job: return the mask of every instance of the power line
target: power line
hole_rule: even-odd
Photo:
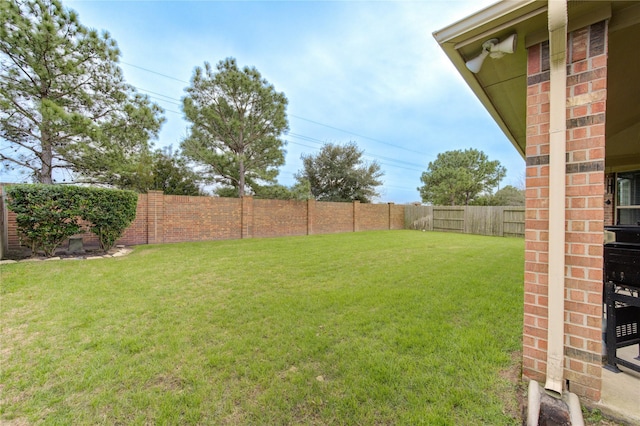
[[[364,153],[364,156],[375,160],[380,159],[397,163],[404,165],[405,166],[400,166],[381,162],[381,163],[389,166],[401,168],[405,170],[423,171],[423,166],[419,164],[407,162],[408,161],[399,160],[389,157],[379,155],[369,154]],[[310,142],[324,145],[325,143],[317,139],[293,133],[289,133],[289,136],[300,139]],[[309,147],[307,145],[303,145],[295,142],[290,143]]]
[[[173,80],[184,83],[189,84],[189,82],[164,74],[142,67],[135,65],[123,61],[119,62],[124,65],[125,65],[145,71],[151,73],[167,78]]]
[[[394,158],[378,155],[370,154],[366,154],[363,156],[375,159],[381,159],[420,168],[418,169],[408,168],[386,163],[381,163],[391,167],[395,167],[407,170],[421,171],[422,165],[417,164],[395,159]],[[289,136],[319,145],[323,145],[327,142],[316,138],[291,132],[286,135]],[[152,91],[143,88],[137,87],[138,90],[160,96],[172,100],[179,101],[178,99]],[[162,102],[165,102],[176,105],[181,105],[181,104],[167,100],[158,98],[154,96],[150,96],[151,98],[156,99]],[[289,142],[293,144],[313,149],[317,149],[319,148],[291,141]],[[166,111],[181,115],[181,113],[166,109],[164,110]]]
[[[420,154],[433,157],[434,156],[422,152],[403,147],[399,145],[390,143],[353,132],[343,129],[325,124],[312,120],[298,116],[293,114],[289,114],[289,116],[305,121],[318,125],[340,131],[349,134],[373,141],[379,143],[401,149],[406,151]]]
[[[391,164],[381,161],[378,162],[378,163],[385,166],[390,167],[398,168],[402,170],[412,171],[416,171],[419,172],[423,170],[419,169],[409,168],[405,166],[401,165]],[[316,150],[320,149],[318,147],[314,147],[297,142],[291,141],[286,141],[289,143],[295,145],[302,146]],[[366,154],[362,155],[364,156],[377,161],[377,158],[374,156]],[[389,159],[392,161],[399,161],[397,160]]]
[[[379,143],[410,152],[431,157],[435,156],[423,152],[407,148],[402,146],[364,135],[320,122],[292,114],[287,114],[290,116],[307,122],[356,136]],[[121,62],[122,64],[145,71],[151,73],[176,81],[188,84],[190,84],[190,82],[183,80],[146,68],[125,62]],[[181,100],[173,98],[163,95],[159,95],[175,100],[179,101]]]
[[[159,99],[165,102],[174,104],[179,106],[183,105],[182,104],[179,99],[174,98],[163,94],[148,90],[143,88],[137,87],[138,90],[144,92],[148,93],[168,99],[168,100]],[[178,102],[173,102],[176,101]]]

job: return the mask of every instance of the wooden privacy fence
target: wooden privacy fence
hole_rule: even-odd
[[[445,231],[494,236],[501,236],[524,237],[525,207],[521,206],[510,207],[506,206],[436,206],[406,205],[405,210],[405,228],[418,230]]]

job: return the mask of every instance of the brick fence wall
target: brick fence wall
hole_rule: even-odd
[[[532,46],[528,50],[527,122],[526,175],[525,278],[523,349],[523,375],[544,383],[546,371],[547,327],[564,327],[565,334],[564,351],[565,357],[564,376],[571,391],[592,401],[599,401],[601,389],[602,351],[601,332],[603,311],[602,304],[603,228],[605,217],[603,206],[604,183],[605,125],[607,62],[607,22],[600,22],[570,33],[568,40],[567,95],[567,123],[565,257],[565,316],[563,324],[548,324],[548,301],[549,155],[549,53],[548,42]]]
[[[252,238],[305,235],[375,230],[404,229],[404,206],[392,204],[372,204],[305,201],[265,200],[246,197],[241,199],[231,198],[180,196],[166,195],[157,191],[139,195],[136,218],[117,243],[130,245]],[[7,225],[6,238],[8,251],[17,251],[20,247],[14,213],[5,209]],[[84,244],[88,246],[99,244],[92,233],[82,234]]]

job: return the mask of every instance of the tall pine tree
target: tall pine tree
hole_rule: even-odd
[[[209,179],[225,187],[235,188],[237,196],[242,197],[247,189],[255,190],[263,183],[273,183],[278,175],[278,167],[284,164],[284,143],[280,136],[289,129],[286,114],[287,99],[283,93],[276,92],[274,86],[268,83],[255,68],[245,67],[240,69],[232,57],[218,63],[215,71],[207,62],[204,69],[197,67],[183,102],[183,110],[187,119],[191,124],[188,137],[182,142],[182,152],[189,159],[204,166]]]
[[[53,183],[55,169],[63,168],[74,172],[85,180],[112,183],[128,173],[137,173],[141,157],[148,155],[150,139],[156,137],[162,122],[162,110],[124,81],[122,72],[117,63],[120,53],[114,40],[105,32],[100,34],[81,25],[75,12],[65,9],[58,0],[3,0],[0,4],[0,137],[7,142],[0,151],[0,160],[6,168],[18,168],[29,173],[34,181],[42,183]]]

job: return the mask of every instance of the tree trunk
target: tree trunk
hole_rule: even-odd
[[[52,148],[51,144],[49,140],[49,135],[47,130],[43,130],[41,136],[42,145],[41,162],[41,168],[39,173],[37,179],[39,183],[48,184],[53,184],[52,173],[52,161],[53,155]]]
[[[240,159],[239,162],[239,183],[238,194],[241,199],[244,195],[245,183],[245,168],[244,163],[242,159]]]

